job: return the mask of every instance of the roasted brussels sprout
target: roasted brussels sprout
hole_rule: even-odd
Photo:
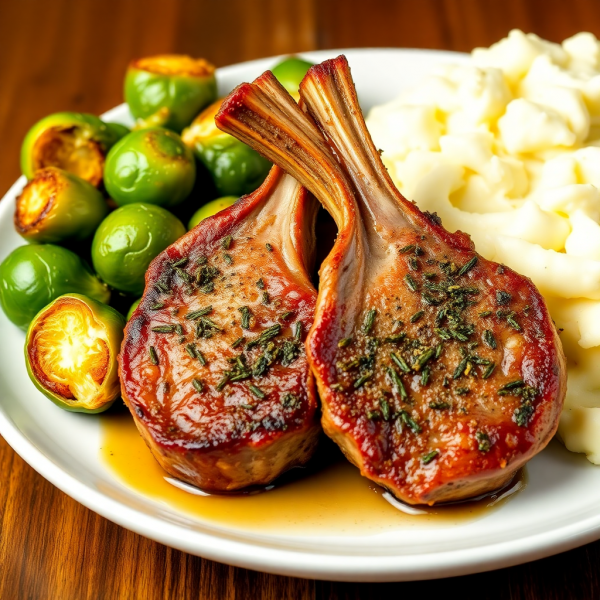
[[[141,302],[141,298],[140,298],[134,302],[130,307],[129,309],[126,317],[127,321],[129,321],[140,303]]]
[[[92,243],[92,261],[96,271],[103,281],[120,291],[141,297],[144,290],[145,274],[149,264],[157,255],[186,233],[185,227],[173,214],[156,205],[138,203],[124,206],[115,210],[102,222],[97,230]]]
[[[129,133],[130,133],[131,129],[124,125],[120,123],[112,122],[106,122],[107,127],[113,132],[116,138],[115,143],[120,139]]]
[[[295,56],[291,56],[278,63],[272,70],[272,72],[282,85],[296,100],[299,100],[299,85],[309,69],[314,64]]]
[[[124,89],[125,99],[134,118],[148,121],[152,124],[166,127],[180,133],[204,107],[215,101],[217,94],[217,89],[214,66],[202,59],[196,59],[183,55],[159,55],[132,61],[127,70]]]
[[[21,328],[26,329],[36,313],[53,300],[66,293],[81,293],[98,301],[107,303],[110,299],[110,290],[91,271],[87,265],[74,252],[62,247],[48,244],[46,245],[27,245],[19,247],[12,251],[0,265],[0,303],[9,320]]]
[[[160,127],[155,127],[132,132],[124,137],[112,148],[107,157],[105,169],[105,185],[108,193],[118,205],[141,202],[169,207],[180,203],[189,195],[194,185],[196,170],[195,160],[191,151],[176,133]]]
[[[105,158],[108,151],[121,136],[115,126],[110,126],[94,115],[71,112],[60,112],[48,116],[42,119],[31,128],[25,137],[21,151],[21,170],[28,179],[32,179],[36,170],[53,165],[75,174],[95,186],[102,182]]]
[[[202,112],[182,134],[183,141],[192,149],[211,174],[218,192],[224,196],[229,195],[239,197],[255,190],[264,180],[271,166],[269,161],[243,143],[218,129],[215,124],[214,118],[220,107],[220,99]]]
[[[92,185],[76,175],[55,167],[48,167],[35,172],[33,179],[28,182],[21,193],[17,198],[14,222],[17,232],[28,241],[42,243],[58,243],[84,240],[92,236],[97,227],[108,213],[108,206],[102,194]]]
[[[238,198],[234,196],[224,196],[208,202],[198,209],[191,218],[188,225],[188,230],[191,230],[203,220],[221,211],[235,203]]]
[[[26,366],[32,382],[44,395],[60,407],[73,412],[96,413],[106,410],[120,394],[117,359],[125,325],[125,318],[113,308],[80,294],[67,294],[55,299],[35,316],[28,329],[25,347]]]

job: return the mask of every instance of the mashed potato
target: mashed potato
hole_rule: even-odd
[[[600,465],[600,41],[589,33],[580,33],[558,45],[516,30],[492,47],[474,49],[469,65],[443,65],[414,89],[389,104],[373,108],[366,122],[394,182],[405,196],[416,201],[422,209],[438,213],[447,229],[468,232],[485,258],[506,264],[532,279],[545,296],[562,339],[568,361],[568,391],[558,433],[569,450],[585,453],[593,463]]]

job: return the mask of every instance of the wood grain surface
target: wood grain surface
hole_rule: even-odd
[[[101,113],[122,101],[122,79],[127,62],[133,57],[163,52],[181,52],[205,57],[219,66],[270,55],[324,48],[380,46],[434,48],[468,51],[478,45],[490,45],[516,26],[557,42],[584,29],[600,35],[600,1],[594,0],[191,0],[0,0],[0,193],[4,193],[20,173],[18,159],[21,140],[30,125],[42,116],[62,109]],[[0,437],[0,599],[188,599],[343,600],[413,597],[431,598],[526,599],[600,598],[600,542],[537,562],[485,574],[428,582],[384,584],[346,584],[279,577],[235,568],[194,557],[140,537],[92,513],[53,487],[23,462]]]

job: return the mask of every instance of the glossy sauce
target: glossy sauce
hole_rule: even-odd
[[[247,494],[199,496],[179,489],[164,479],[168,476],[156,462],[140,436],[129,413],[117,413],[101,416],[102,438],[101,454],[108,466],[127,485],[147,497],[205,522],[231,528],[274,533],[292,533],[309,535],[313,532],[354,535],[379,532],[400,527],[446,527],[481,518],[500,507],[510,497],[525,487],[526,479],[523,469],[505,489],[475,501],[425,509],[424,514],[410,515],[400,511],[383,498],[384,490],[359,475],[358,470],[344,459],[331,442],[325,441],[312,466],[294,470],[283,478],[270,491]]]

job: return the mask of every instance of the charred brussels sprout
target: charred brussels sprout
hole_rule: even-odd
[[[28,373],[35,386],[48,398],[63,409],[76,412],[95,413],[105,411],[120,394],[117,358],[123,336],[125,318],[114,309],[83,295],[67,293],[54,300],[34,317],[28,329],[25,348],[25,356]]]
[[[299,87],[301,82],[308,70],[314,64],[295,56],[291,56],[277,64],[272,70],[273,74],[283,86],[297,101],[299,98]]]
[[[115,127],[107,124],[94,115],[71,112],[59,112],[43,118],[30,129],[24,140],[21,151],[21,167],[23,174],[31,180],[37,170],[47,167],[54,166],[75,174],[95,186],[102,182],[104,168],[105,156],[121,135]]]
[[[17,232],[28,241],[42,243],[59,243],[69,241],[80,241],[91,237],[98,226],[108,212],[108,206],[101,193],[92,185],[76,175],[53,166],[36,171],[32,180],[27,183],[17,200],[14,221]]]
[[[36,313],[53,300],[66,293],[81,293],[101,302],[108,302],[110,298],[110,291],[91,271],[87,265],[74,253],[63,247],[48,244],[46,245],[27,245],[19,247],[12,251],[0,265],[0,303],[7,317],[20,328],[26,329]]]
[[[166,127],[180,133],[200,111],[216,99],[217,91],[214,66],[202,59],[196,59],[183,55],[160,55],[136,60],[130,63],[126,74],[124,91],[125,99],[134,118],[143,120],[152,124]]]
[[[191,230],[203,220],[211,216],[212,216],[234,204],[238,198],[234,196],[224,196],[208,202],[198,209],[191,218],[188,225],[188,229]]]
[[[254,191],[264,180],[271,166],[270,162],[243,143],[218,129],[215,124],[214,118],[220,107],[221,101],[219,100],[202,112],[182,134],[183,141],[193,150],[198,158],[210,172],[219,193],[225,196],[231,195],[237,197]]]
[[[158,206],[139,203],[124,206],[114,211],[102,222],[97,230],[92,243],[92,259],[95,270],[103,281],[120,291],[139,296],[144,292],[146,270],[153,259],[186,232],[182,222],[168,211]]]
[[[123,138],[112,148],[107,157],[105,171],[105,185],[108,193],[119,206],[140,202],[170,207],[180,203],[189,195],[194,185],[196,170],[193,154],[177,134],[164,128],[156,127],[132,132]]]

